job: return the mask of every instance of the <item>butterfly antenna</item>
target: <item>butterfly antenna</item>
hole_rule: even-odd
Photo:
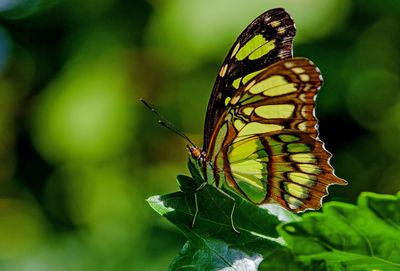
[[[140,101],[149,109],[158,117],[158,123],[162,126],[166,128],[176,134],[180,136],[186,140],[192,145],[195,146],[195,144],[182,132],[177,128],[169,121],[162,116],[156,109],[148,104],[145,100],[141,98]]]

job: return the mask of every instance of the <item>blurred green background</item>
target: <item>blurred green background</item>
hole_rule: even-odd
[[[400,93],[399,89],[400,49],[400,1],[302,0],[273,1],[247,0],[194,0],[113,0],[91,1],[65,0],[0,0],[0,270],[164,270],[186,240],[177,230],[151,210],[144,200],[152,195],[177,191],[175,175],[186,173],[187,153],[182,139],[157,125],[153,115],[138,101],[140,97],[145,98],[196,142],[202,146],[202,131],[207,103],[220,64],[239,33],[258,15],[273,7],[285,7],[295,20],[298,32],[294,47],[294,55],[311,58],[321,69],[325,82],[317,101],[317,115],[320,120],[321,137],[334,155],[332,161],[338,176],[349,180],[349,187],[331,187],[331,198],[352,202],[362,190],[393,194],[400,189]]]

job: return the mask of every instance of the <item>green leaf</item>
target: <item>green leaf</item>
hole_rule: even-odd
[[[265,255],[265,260],[261,264],[259,268],[260,271],[289,271],[287,270],[294,271],[327,271],[326,262],[323,260],[314,260],[306,264],[302,262],[298,259],[296,257],[290,249],[286,248],[279,250],[275,251],[269,255]]]
[[[279,207],[272,205],[267,209],[258,207],[232,194],[236,201],[236,209],[233,217],[235,226],[242,233],[238,234],[232,229],[230,215],[233,205],[233,201],[218,191],[215,187],[207,185],[198,192],[198,203],[199,211],[195,226],[191,227],[192,220],[195,212],[194,193],[203,181],[193,164],[189,163],[190,168],[193,178],[185,176],[178,176],[178,183],[183,191],[161,196],[153,196],[147,200],[151,207],[178,227],[187,237],[188,241],[170,266],[170,270],[220,270],[229,268],[225,270],[257,270],[265,255],[269,255],[284,248],[284,243],[275,228],[283,221],[292,221],[298,217]]]
[[[400,270],[400,208],[400,192],[397,196],[364,193],[359,197],[357,205],[339,202],[330,202],[325,204],[321,212],[308,212],[299,217],[272,204],[262,208],[234,195],[237,205],[233,218],[235,226],[240,230],[240,234],[235,233],[231,225],[230,215],[233,205],[233,201],[218,191],[215,187],[207,185],[198,192],[199,212],[195,226],[191,227],[195,211],[194,196],[197,188],[204,182],[194,164],[189,163],[189,168],[193,177],[178,176],[178,183],[182,191],[162,196],[154,196],[148,200],[153,209],[177,226],[186,236],[188,240],[178,255],[173,261],[169,270],[228,270],[321,271],[341,270],[356,271],[362,270],[381,271]]]
[[[301,262],[305,264],[310,264],[317,261],[326,261],[327,270],[347,270],[351,271],[362,270],[388,271],[395,270],[400,270],[400,193],[396,196],[388,195],[382,195],[366,192],[359,197],[357,206],[351,204],[336,202],[326,203],[321,214],[316,212],[304,214],[301,221],[288,223],[280,227],[279,231],[289,247]]]

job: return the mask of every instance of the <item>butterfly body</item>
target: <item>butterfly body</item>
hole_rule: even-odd
[[[346,185],[346,181],[335,176],[329,162],[331,155],[324,147],[324,143],[318,138],[317,121],[314,112],[316,95],[322,84],[322,77],[318,68],[307,58],[292,58],[292,41],[295,34],[295,28],[292,18],[282,9],[273,9],[261,15],[248,26],[239,37],[225,59],[216,80],[208,106],[205,125],[203,149],[193,146],[188,147],[191,157],[196,160],[203,177],[208,183],[231,191],[256,204],[275,202],[295,212],[320,208],[323,197],[328,194],[327,187],[333,184]]]

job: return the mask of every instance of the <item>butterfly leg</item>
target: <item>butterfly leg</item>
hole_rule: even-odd
[[[220,188],[219,187],[215,187],[219,192],[225,196],[233,201],[233,205],[230,216],[231,226],[234,231],[239,234],[240,234],[240,231],[236,229],[236,228],[233,221],[233,216],[236,206],[236,202],[235,198],[234,198],[228,194]]]
[[[195,222],[197,218],[198,212],[199,211],[198,204],[197,193],[203,188],[204,188],[207,183],[208,182],[203,182],[196,190],[194,194],[195,204],[195,212],[192,222],[191,226],[193,227],[191,228],[194,228]]]
[[[236,228],[233,221],[233,216],[236,206],[236,202],[235,198],[234,198],[228,194],[220,188],[219,187],[215,187],[219,192],[225,196],[230,199],[234,202],[233,205],[230,216],[231,225],[232,229],[237,233],[240,234],[240,231],[236,229]],[[207,183],[208,182],[203,182],[196,190],[194,194],[195,204],[195,213],[192,222],[192,228],[194,228],[195,222],[196,221],[199,209],[198,206],[198,202],[197,193],[203,188],[204,188]]]

